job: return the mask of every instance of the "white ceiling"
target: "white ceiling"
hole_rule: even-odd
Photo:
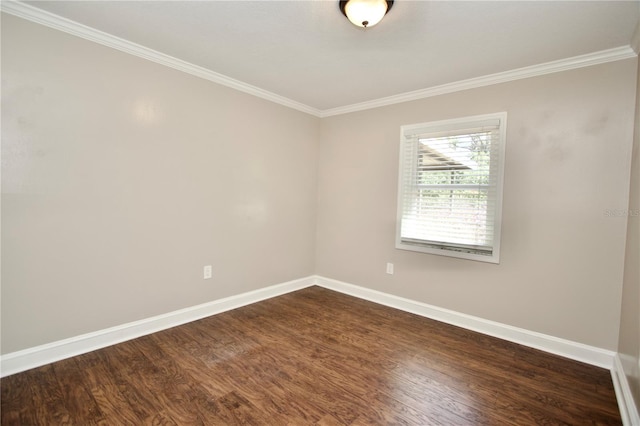
[[[640,17],[640,1],[417,1],[397,0],[383,22],[366,30],[355,27],[340,13],[337,0],[281,1],[264,0],[260,1],[33,1],[28,4],[292,100],[320,111],[324,111],[468,79],[629,45]]]

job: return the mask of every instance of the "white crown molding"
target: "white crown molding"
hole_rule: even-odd
[[[52,28],[152,61],[169,67],[273,102],[321,118],[381,107],[476,88],[532,77],[636,57],[637,54],[631,46],[625,46],[540,64],[508,71],[450,83],[373,100],[340,107],[322,110],[301,103],[229,77],[98,30],[15,0],[1,0],[1,11]],[[640,36],[637,30],[633,45],[639,49],[637,40]]]
[[[469,79],[400,94],[374,100],[321,111],[320,116],[321,118],[355,112],[437,96],[450,93],[492,85],[569,70],[636,57],[637,55],[630,46],[624,46],[559,60]]]
[[[90,352],[99,349],[200,319],[305,288],[314,285],[315,277],[306,277],[229,297],[148,318],[101,330],[26,349],[10,353],[0,356],[0,377],[4,377],[64,359]]]
[[[421,316],[516,343],[575,360],[611,370],[614,362],[615,352],[560,338],[496,322],[439,307],[408,299],[328,278],[317,276],[314,283],[319,286]]]
[[[243,82],[162,53],[146,47],[112,35],[15,0],[1,0],[1,11],[42,25],[68,33],[121,51],[213,82],[311,115],[320,116],[321,111],[312,107]]]

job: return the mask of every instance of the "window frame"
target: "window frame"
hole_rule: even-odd
[[[398,189],[396,227],[396,248],[399,249],[497,264],[500,262],[500,255],[504,177],[506,142],[507,112],[493,113],[400,126],[400,148],[398,178]],[[409,141],[408,134],[436,132],[437,129],[448,128],[455,131],[471,131],[477,124],[489,120],[499,120],[499,145],[496,151],[498,158],[494,158],[495,154],[491,155],[491,168],[496,167],[495,198],[495,204],[493,218],[493,236],[491,246],[491,254],[484,254],[468,252],[472,250],[453,243],[435,244],[426,240],[416,239],[414,243],[407,243],[408,238],[403,239],[401,235],[405,202],[404,198],[405,192],[404,188],[407,160],[412,160],[411,173],[415,173],[417,165],[415,158],[408,158],[405,152],[405,144],[415,142]],[[494,186],[489,184],[486,191],[490,191]],[[438,187],[438,184],[429,186]],[[442,188],[448,185],[442,184]]]

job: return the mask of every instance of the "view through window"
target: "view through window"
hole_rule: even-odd
[[[399,220],[397,244],[399,248],[487,261],[497,263],[499,259],[499,247],[502,176],[503,172],[504,134],[506,123],[506,113],[501,113],[402,127],[402,134],[399,210]]]

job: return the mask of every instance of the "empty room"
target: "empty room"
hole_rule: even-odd
[[[2,425],[237,425],[431,425],[640,424],[640,72],[640,1],[411,1],[407,0],[193,1],[1,1],[1,277],[0,416]]]

